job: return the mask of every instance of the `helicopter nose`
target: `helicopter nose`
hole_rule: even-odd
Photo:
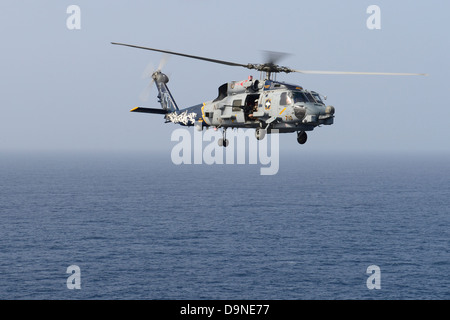
[[[327,106],[325,110],[325,113],[328,114],[334,115],[335,111],[335,110],[334,106]]]

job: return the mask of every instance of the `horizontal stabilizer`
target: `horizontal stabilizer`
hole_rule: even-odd
[[[168,112],[166,110],[162,109],[149,108],[141,107],[137,107],[129,111],[132,112],[148,113],[157,114],[167,114]]]

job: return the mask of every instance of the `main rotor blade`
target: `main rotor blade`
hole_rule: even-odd
[[[222,64],[230,66],[238,66],[242,67],[249,68],[249,65],[236,63],[232,62],[214,59],[198,56],[191,55],[175,52],[170,51],[151,48],[121,43],[110,42],[112,43],[110,44],[117,45],[127,46],[129,47],[141,49],[148,50],[165,53],[173,55],[176,55],[194,59],[202,60],[210,62]]]
[[[314,74],[335,75],[377,75],[398,76],[428,76],[428,74],[420,73],[391,73],[369,72],[357,72],[335,71],[313,71],[297,70],[293,70],[293,69],[290,71],[305,74]]]
[[[148,50],[195,59],[231,66],[237,66],[257,70],[262,72],[277,73],[283,72],[288,73],[295,72],[305,74],[317,74],[340,75],[372,75],[405,76],[426,76],[429,74],[417,73],[391,73],[369,72],[357,72],[335,71],[310,71],[290,69],[290,68],[279,66],[274,64],[276,60],[283,57],[284,54],[277,53],[277,57],[273,52],[269,54],[269,59],[268,63],[258,64],[243,64],[221,60],[214,59],[170,51],[157,49],[152,48],[121,43],[111,42],[111,44],[131,47],[141,49]]]

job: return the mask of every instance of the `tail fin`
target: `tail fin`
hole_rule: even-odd
[[[162,108],[164,110],[168,113],[178,111],[179,109],[167,85],[169,78],[163,72],[157,71],[152,74],[152,77],[158,90],[158,98]]]

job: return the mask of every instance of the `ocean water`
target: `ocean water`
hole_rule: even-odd
[[[173,165],[168,155],[4,155],[0,159],[0,299],[267,299],[271,300],[328,299],[450,299],[450,157],[434,156],[366,156],[362,155],[342,156],[332,155],[295,157],[282,154],[278,175],[261,177],[258,165]],[[77,265],[80,269],[81,289],[69,290],[67,267]],[[380,289],[369,290],[367,267],[378,265]]]

